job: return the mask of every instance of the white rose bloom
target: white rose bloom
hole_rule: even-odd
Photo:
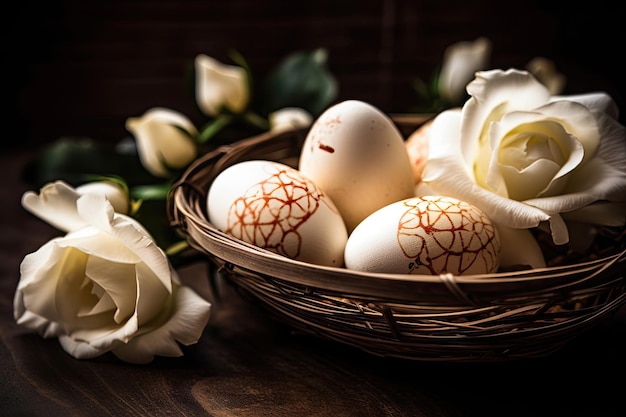
[[[489,64],[492,45],[488,38],[481,37],[472,42],[466,41],[458,42],[447,47],[444,52],[442,66],[439,74],[438,87],[439,95],[449,103],[457,103],[464,98],[466,85],[474,78],[475,72],[486,69]]]
[[[158,177],[166,178],[172,175],[169,169],[183,169],[197,157],[197,145],[194,138],[198,133],[192,122],[182,114],[169,109],[156,107],[148,110],[140,117],[128,118],[126,122],[126,129],[134,135],[141,163],[150,173]]]
[[[249,100],[249,95],[246,72],[244,68],[239,66],[225,65],[213,58],[203,54],[199,54],[195,59],[196,85],[196,101],[202,112],[209,116],[214,117],[220,113],[223,107],[225,107],[234,113],[239,113],[243,111],[247,105]]]
[[[198,341],[209,318],[210,304],[189,288],[181,285],[165,254],[154,242],[148,233],[137,221],[114,211],[110,203],[100,194],[87,194],[82,196],[66,184],[60,181],[43,186],[40,196],[31,191],[24,194],[22,204],[28,211],[69,233],[63,237],[52,239],[35,252],[25,256],[20,266],[21,276],[14,298],[14,316],[19,324],[35,330],[45,337],[57,337],[64,350],[77,359],[90,359],[110,351],[123,361],[140,364],[149,362],[156,356],[182,356],[179,344],[190,345]]]
[[[626,129],[617,120],[617,106],[605,92],[573,96],[551,96],[547,88],[528,72],[516,70],[478,72],[467,88],[471,97],[462,108],[445,111],[436,117],[429,131],[429,157],[422,180],[437,193],[455,197],[480,207],[496,223],[515,229],[528,229],[548,221],[555,244],[567,244],[569,237],[565,219],[610,226],[618,226],[626,224]]]
[[[313,120],[312,114],[301,108],[296,108],[290,107],[281,109],[269,114],[268,118],[270,126],[270,130],[275,132],[285,130],[289,130],[309,127]]]

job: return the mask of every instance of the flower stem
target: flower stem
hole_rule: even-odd
[[[206,142],[214,136],[226,126],[233,121],[233,116],[225,114],[220,114],[211,122],[204,127],[201,131],[198,136],[198,141],[201,145]]]
[[[244,120],[252,125],[257,127],[261,129],[262,130],[268,130],[269,128],[269,122],[264,118],[253,112],[248,112],[244,113],[243,116]]]
[[[188,242],[184,241],[179,241],[169,246],[166,250],[166,254],[169,256],[174,256],[180,253],[189,247],[189,246]]]

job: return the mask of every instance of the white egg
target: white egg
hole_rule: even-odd
[[[414,195],[414,180],[412,168],[402,135],[391,119],[372,105],[356,100],[348,100],[335,105],[326,110],[315,122],[308,133],[302,148],[299,163],[299,170],[315,182],[330,196],[342,215],[349,232],[361,221],[379,208]]]
[[[225,169],[216,177],[209,190],[207,201],[207,210],[210,222],[218,229],[234,237],[290,258],[321,265],[341,267],[343,263],[343,254],[348,235],[343,219],[332,201],[319,186],[292,167],[277,162],[261,160],[253,160],[238,163]]]
[[[500,240],[496,227],[482,211],[471,205],[453,198],[440,196],[424,196],[411,198],[391,204],[373,213],[357,226],[350,236],[346,245],[344,257],[346,268],[367,272],[433,275],[451,273],[455,275],[482,274],[496,272],[499,266]]]

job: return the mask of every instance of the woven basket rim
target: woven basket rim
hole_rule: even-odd
[[[504,282],[551,279],[569,272],[585,272],[589,271],[600,272],[616,263],[626,261],[626,250],[602,258],[573,264],[553,266],[522,270],[479,274],[469,274],[459,275],[448,273],[436,275],[388,273],[370,272],[351,270],[344,267],[327,266],[310,263],[286,257],[237,239],[215,228],[211,223],[207,222],[208,228],[216,238],[224,243],[235,247],[239,247],[251,255],[255,255],[286,264],[298,269],[308,269],[320,272],[332,273],[341,276],[357,275],[361,277],[371,279],[414,282],[422,283],[427,282],[438,282],[444,279],[454,279],[457,283],[472,284],[482,284],[487,280],[492,283]],[[293,282],[299,282],[298,277],[294,273]]]

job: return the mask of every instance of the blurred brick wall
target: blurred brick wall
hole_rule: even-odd
[[[3,67],[6,97],[10,104],[3,125],[10,127],[4,145],[45,143],[62,136],[88,136],[99,140],[116,141],[126,135],[124,124],[126,117],[139,115],[152,106],[163,106],[182,111],[195,121],[202,120],[185,80],[186,71],[196,54],[205,53],[227,63],[230,48],[240,51],[259,78],[291,51],[324,47],[329,52],[329,68],[339,81],[339,100],[353,98],[367,101],[387,112],[407,112],[418,102],[410,81],[417,76],[428,80],[441,60],[443,49],[451,43],[486,36],[493,42],[492,67],[522,67],[534,56],[541,55],[553,59],[568,78],[567,93],[607,90],[624,106],[620,44],[625,40],[622,18],[606,9],[604,0],[576,7],[568,2],[528,2],[440,0],[323,0],[290,2],[275,0],[190,1],[186,0],[127,1],[117,0],[91,2],[66,0],[42,3],[35,8],[29,3],[15,3],[15,12],[5,13]]]

